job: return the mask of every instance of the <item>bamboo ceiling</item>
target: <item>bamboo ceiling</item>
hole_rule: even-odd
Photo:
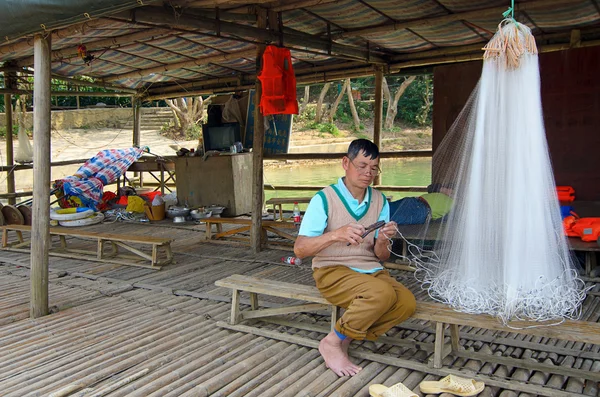
[[[388,73],[442,63],[479,59],[482,45],[490,39],[509,4],[509,0],[299,0],[289,1],[195,0],[123,1],[112,9],[106,8],[96,13],[82,13],[80,0],[64,1],[72,4],[72,15],[61,15],[65,21],[53,16],[38,33],[52,34],[52,71],[55,76],[74,77],[84,75],[96,78],[106,87],[115,87],[129,93],[135,90],[143,96],[152,98],[243,89],[254,84],[256,44],[283,45],[291,49],[299,85],[373,74],[373,66],[382,66]],[[515,18],[531,27],[541,46],[557,49],[597,44],[600,36],[600,7],[597,0],[531,0],[516,2]],[[23,70],[33,66],[32,30],[21,29],[17,25],[1,28],[5,43],[0,46],[0,62],[4,62],[4,70]],[[83,43],[94,58],[88,65],[77,55],[77,47]],[[257,28],[257,17],[267,15],[267,29]]]

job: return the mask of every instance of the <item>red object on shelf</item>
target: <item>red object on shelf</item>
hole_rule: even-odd
[[[556,186],[557,193],[559,201],[563,204],[567,204],[573,202],[575,199],[575,191],[573,187],[569,186]]]
[[[291,57],[290,49],[269,45],[266,48],[262,58],[262,68],[258,78],[261,82],[262,88],[262,92],[259,106],[260,110],[263,115],[283,114],[298,114],[298,104],[296,96],[296,82]]]

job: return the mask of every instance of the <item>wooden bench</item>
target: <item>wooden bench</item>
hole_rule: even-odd
[[[278,198],[280,197],[275,197],[270,199],[265,202],[266,205],[273,205],[273,212],[274,220],[283,220],[283,215],[282,204],[293,204],[297,202],[299,204],[305,203],[309,203],[312,197],[286,197]],[[386,196],[387,200],[390,201],[392,200],[393,196]]]
[[[173,256],[170,244],[172,239],[122,234],[92,232],[60,227],[50,227],[50,240],[49,255],[70,258],[143,267],[157,269],[173,261]],[[30,252],[30,241],[23,238],[23,232],[31,232],[31,226],[25,225],[8,225],[2,227],[2,249],[21,252]],[[69,248],[67,237],[95,241],[96,247],[95,251]],[[151,246],[151,253],[149,254],[131,246],[131,244]],[[52,236],[59,236],[60,247],[52,247]],[[18,241],[9,244],[9,232],[15,232]],[[166,259],[159,260],[160,250],[164,248]],[[105,252],[105,246],[108,242],[111,248],[110,252]],[[119,248],[125,249],[129,254],[120,253]]]
[[[437,303],[425,302],[418,302],[416,311],[411,318],[428,321],[435,325],[435,339],[433,349],[433,357],[428,365],[433,369],[442,368],[442,360],[449,354],[483,360],[495,360],[507,365],[537,370],[551,370],[556,373],[600,381],[600,374],[594,372],[564,368],[557,366],[506,357],[497,357],[475,352],[461,352],[459,326],[464,326],[517,333],[600,345],[600,323],[567,320],[557,325],[529,328],[532,322],[514,321],[510,325],[516,329],[506,327],[495,318],[487,315],[476,315],[457,312],[448,306]],[[260,319],[287,314],[327,310],[331,311],[331,330],[339,317],[340,309],[332,305],[323,298],[316,287],[241,275],[233,275],[215,282],[216,286],[232,289],[232,298],[229,328],[247,332],[250,327],[238,325],[241,321],[252,319]],[[273,308],[259,309],[258,294],[262,294],[308,302],[304,304]],[[240,291],[250,292],[250,310],[240,310]],[[445,343],[445,329],[448,325],[450,329],[450,343]],[[381,337],[382,343],[391,344],[386,337]],[[290,321],[286,325],[293,326]]]
[[[242,218],[232,218],[211,217],[200,220],[206,223],[206,240],[217,240],[226,237],[230,237],[236,234],[250,231],[252,223],[252,219]],[[284,243],[281,245],[287,245],[291,246],[296,239],[296,236],[279,229],[296,229],[296,225],[292,222],[276,221],[268,221],[262,220],[262,228],[265,234],[264,238],[266,241],[266,232],[269,231],[277,235],[286,239],[291,240],[291,243]],[[229,224],[238,225],[235,228],[223,231],[223,224]],[[250,242],[249,238],[237,238],[237,240],[247,243]],[[216,225],[217,233],[213,234],[212,229],[212,225]]]

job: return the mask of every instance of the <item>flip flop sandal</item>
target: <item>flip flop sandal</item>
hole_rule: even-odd
[[[419,385],[420,389],[423,394],[433,394],[448,393],[463,397],[475,396],[483,391],[485,383],[452,375],[449,375],[438,381],[424,381]]]
[[[414,393],[407,387],[401,383],[399,383],[389,387],[385,386],[381,384],[374,384],[369,386],[369,390],[370,396],[375,397],[418,397],[418,395]]]

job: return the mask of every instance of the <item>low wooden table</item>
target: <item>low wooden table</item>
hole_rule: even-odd
[[[61,227],[50,227],[49,255],[76,259],[80,259],[157,269],[173,261],[173,256],[170,244],[173,239],[158,238],[156,237],[94,232]],[[24,239],[23,232],[31,232],[31,226],[25,225],[8,225],[2,227],[2,249],[30,253],[30,240]],[[68,247],[67,237],[96,241],[96,250],[73,249]],[[151,246],[151,253],[145,253],[141,249],[133,247],[131,244]],[[52,236],[59,236],[60,247],[52,247]],[[16,232],[17,242],[9,243],[9,232]],[[159,249],[164,249],[167,258],[163,260],[159,260]],[[104,249],[106,243],[110,243],[111,249],[107,254]],[[124,254],[119,252],[119,247],[130,253]]]
[[[272,198],[266,201],[265,205],[273,205],[274,220],[283,220],[283,212],[282,208],[283,204],[293,204],[297,202],[298,204],[303,203],[309,203],[312,197],[302,197],[290,198],[286,197],[282,198],[275,197],[277,198]],[[277,214],[280,216],[277,218]]]
[[[217,240],[226,237],[230,237],[236,234],[250,231],[252,223],[252,220],[247,218],[233,218],[211,217],[200,220],[206,223],[206,240]],[[285,245],[292,246],[294,241],[296,240],[296,236],[280,229],[296,229],[296,225],[292,222],[262,220],[262,228],[265,233],[265,239],[266,237],[266,232],[269,231],[277,235],[286,239],[291,240],[291,243],[281,244],[279,245]],[[235,228],[223,231],[223,224],[233,224],[238,226]],[[249,238],[243,238],[237,238],[237,240],[247,243],[250,243]],[[213,234],[212,229],[212,225],[216,225],[217,233]]]

